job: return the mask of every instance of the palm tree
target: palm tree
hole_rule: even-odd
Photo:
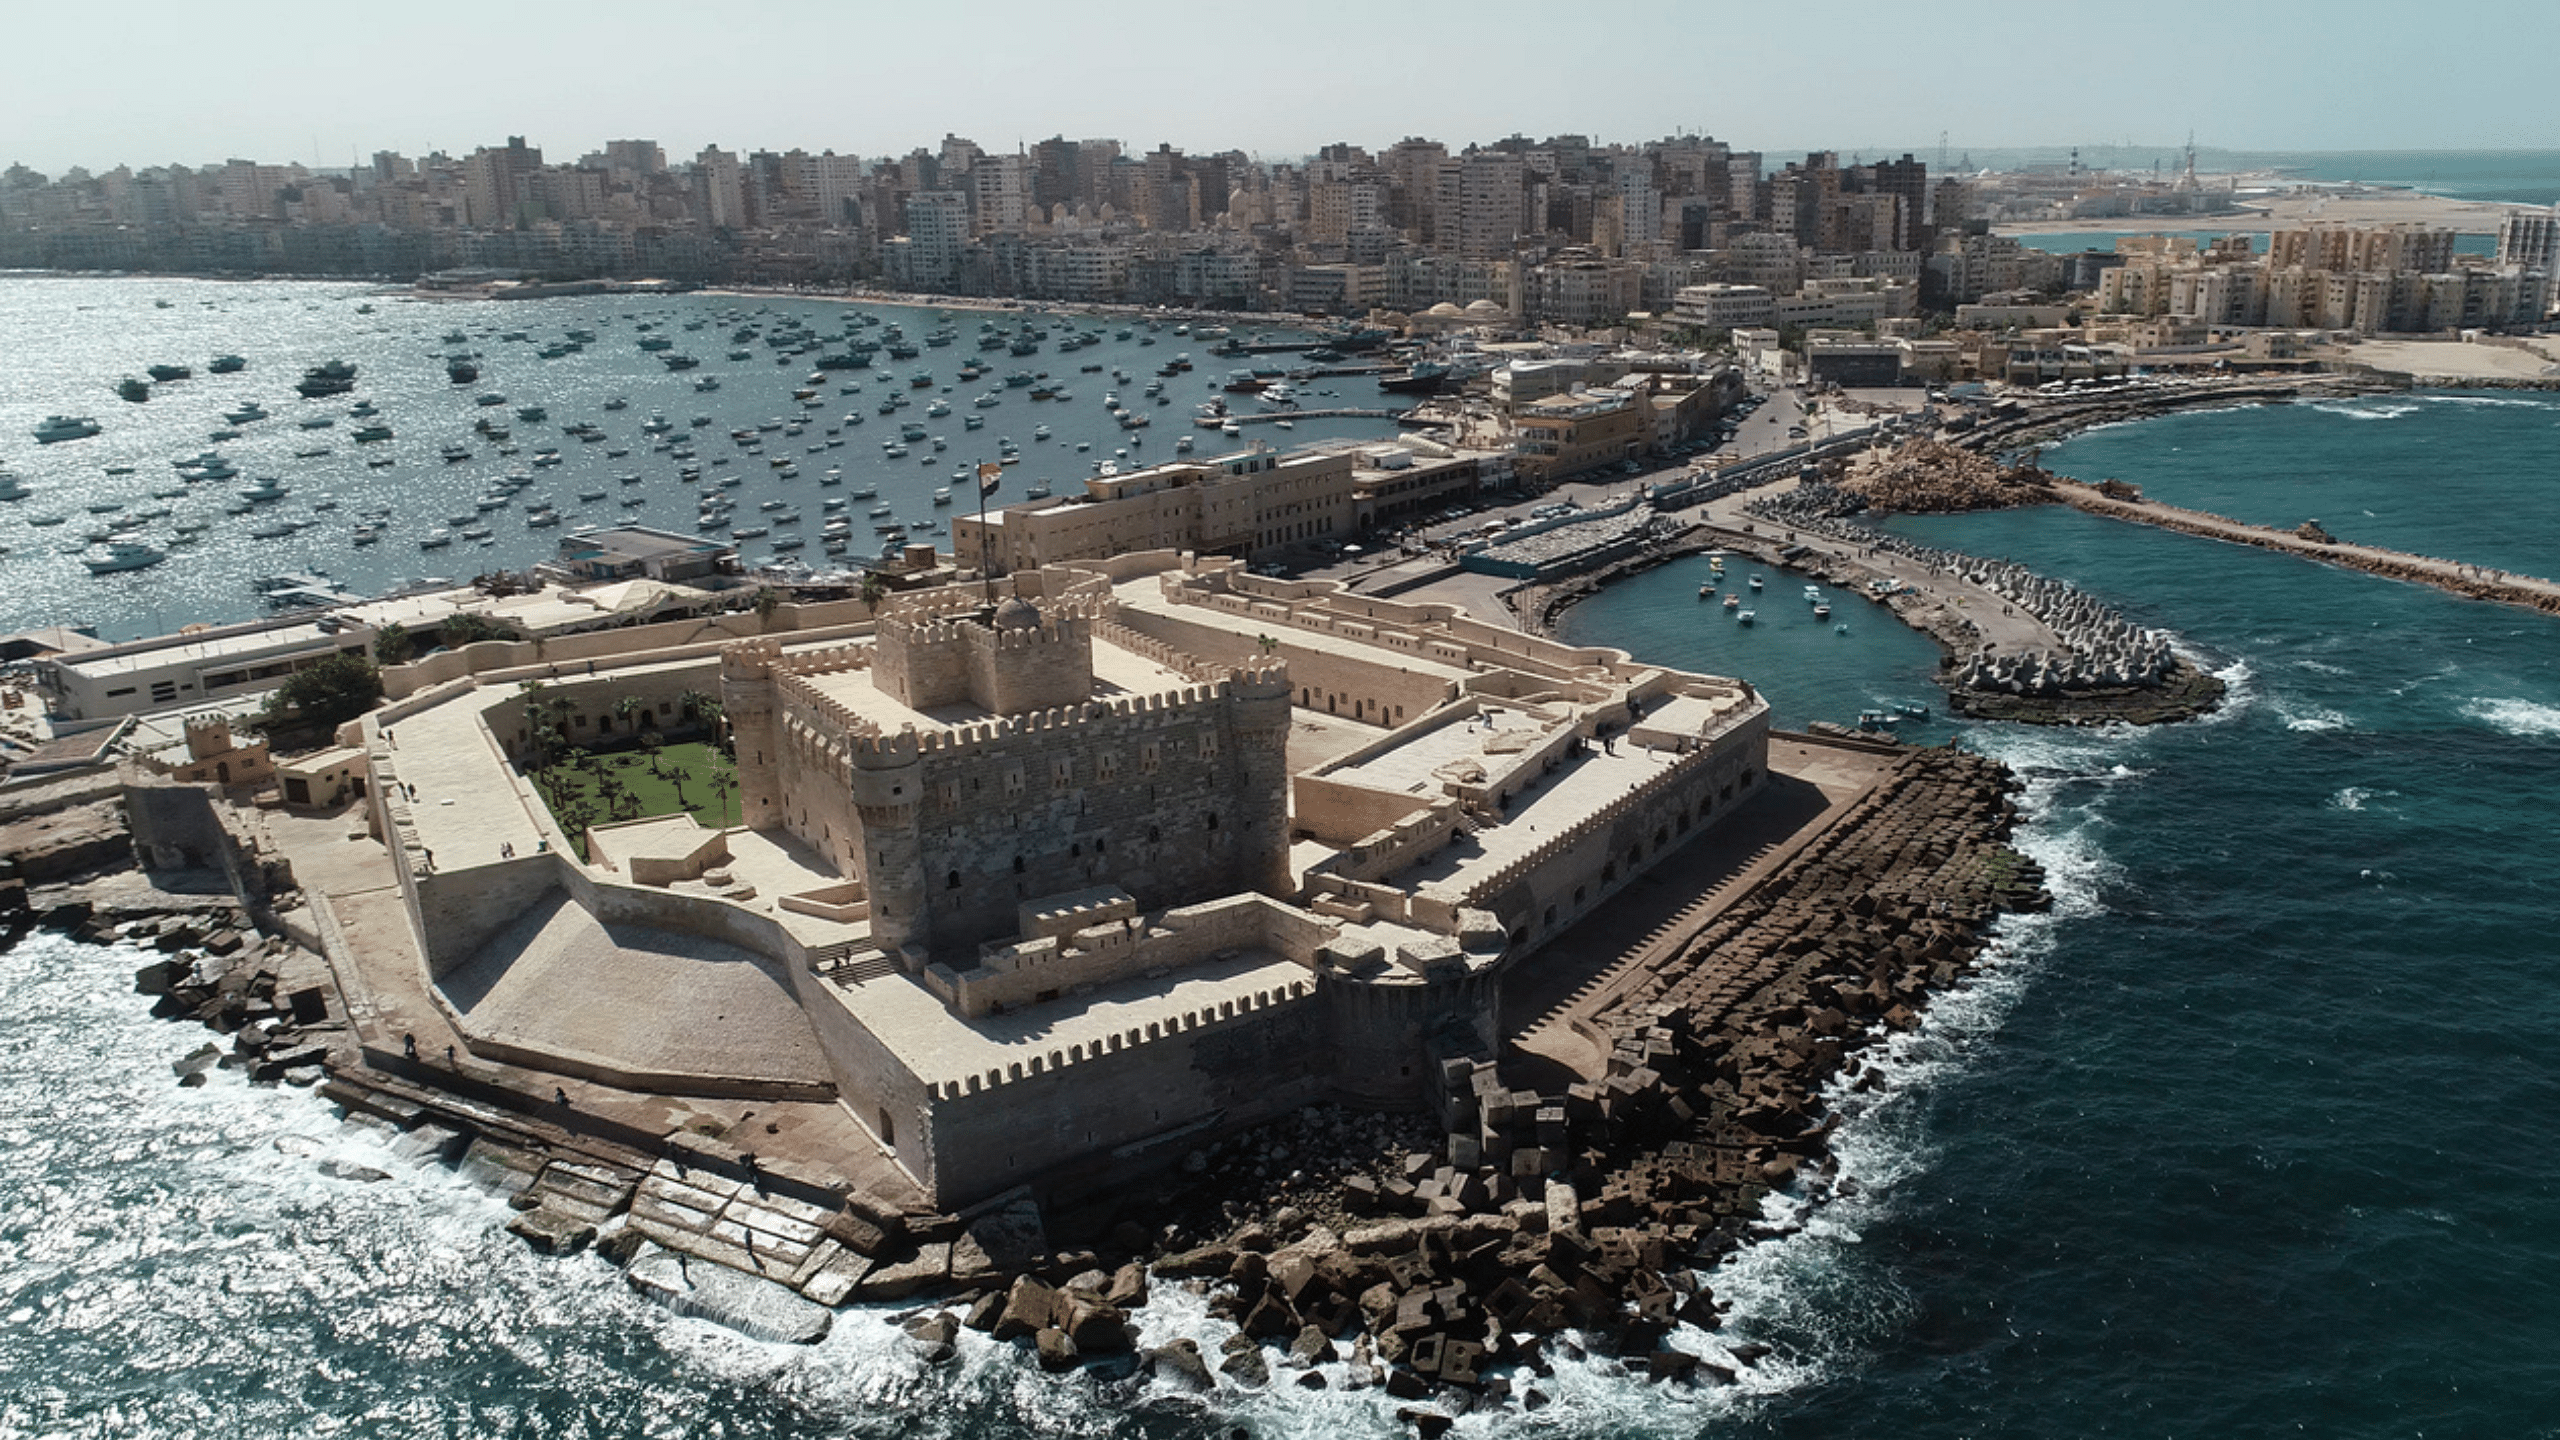
[[[721,828],[728,828],[731,823],[729,816],[728,798],[734,786],[735,778],[733,766],[722,760],[715,760],[710,776],[711,784],[720,804]]]
[[[616,718],[622,722],[625,729],[633,728],[638,717],[644,717],[649,713],[650,707],[648,700],[636,695],[625,695],[616,702],[612,710]]]
[[[866,570],[860,583],[858,595],[868,611],[876,614],[888,588],[886,583],[877,571]]]

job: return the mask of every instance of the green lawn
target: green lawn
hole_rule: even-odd
[[[595,755],[590,770],[565,757],[531,778],[565,828],[570,828],[564,813],[584,801],[591,809],[594,823],[606,823],[609,818],[643,818],[689,811],[706,827],[723,828],[737,823],[740,800],[733,781],[724,801],[715,791],[710,778],[720,752],[703,742],[665,744],[654,760],[638,749]],[[600,792],[608,775],[639,801],[636,813],[628,806],[617,816],[609,816]]]

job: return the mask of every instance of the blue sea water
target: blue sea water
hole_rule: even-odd
[[[2197,151],[2197,168],[2206,173],[2277,171],[2300,181],[2404,187],[2453,199],[2533,205],[2560,203],[2560,151],[2548,147],[2481,150],[2283,151],[2233,150],[2206,146]],[[2172,179],[2184,164],[2177,146],[2089,146],[1976,149],[1963,154],[1974,166],[2003,169],[2033,166],[2060,167],[2075,158],[2092,169],[2155,173]],[[1936,154],[1924,152],[1936,167]]]
[[[1587,1362],[1564,1366],[1539,1417],[1468,1417],[1461,1434],[1592,1436],[2554,1436],[2560,1385],[2560,1068],[2551,1060],[2550,925],[2560,853],[2547,813],[2560,788],[2560,627],[2550,618],[2060,509],[1900,522],[1928,541],[2029,561],[2177,634],[2232,687],[2230,705],[2204,722],[2153,730],[2043,731],[1933,719],[1922,732],[2002,756],[2024,780],[2022,845],[2048,868],[2055,912],[2004,921],[1995,965],[1893,1044],[1889,1087],[1854,1099],[1838,1147],[1857,1192],[1715,1278],[1736,1312],[1723,1337],[1678,1336],[1691,1349],[1756,1340],[1778,1348],[1740,1388],[1681,1395]],[[172,1087],[166,1064],[202,1037],[146,1018],[125,981],[139,954],[38,936],[0,961],[0,1288],[0,1434],[693,1435],[1394,1435],[1393,1401],[1283,1388],[1216,1406],[1082,1379],[1060,1383],[974,1338],[951,1370],[917,1365],[881,1310],[850,1311],[812,1351],[754,1343],[635,1302],[601,1261],[537,1259],[499,1231],[506,1209],[443,1172],[405,1165],[301,1091]],[[2537,432],[2488,429],[2497,408],[2430,402],[2378,421],[2303,406],[2242,410],[2097,432],[2048,453],[2066,471],[2104,470],[2166,497],[2213,484],[2216,509],[2290,517],[2296,480],[2228,454],[2291,455],[2320,483],[2379,498],[2424,482],[2430,548],[2527,567],[2560,526],[2560,492],[2501,479]],[[1803,580],[1770,570],[1750,634],[1695,597],[1703,562],[1677,563],[1569,611],[1571,638],[1752,677],[1790,725],[1926,697],[1933,652],[1878,611],[1833,597],[1847,635],[1792,618]],[[1217,1341],[1222,1330],[1169,1288],[1145,1324]],[[2400,483],[2361,473],[2391,433],[2434,462]],[[329,1178],[325,1157],[391,1171],[379,1184]]]

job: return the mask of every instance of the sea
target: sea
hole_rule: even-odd
[[[1462,1417],[1464,1437],[2560,1436],[2560,1167],[2547,1140],[2560,1100],[2550,924],[2560,880],[2560,620],[2057,508],[1897,522],[1925,541],[2029,562],[2164,630],[2230,686],[2222,711],[2173,728],[2052,730],[1948,720],[1929,678],[1935,651],[1868,603],[1834,592],[1829,622],[1812,623],[1801,576],[1766,567],[1747,631],[1697,595],[1706,559],[1665,564],[1567,612],[1568,638],[1752,679],[1791,727],[1906,702],[1930,707],[1910,737],[1998,755],[2021,779],[2019,844],[2047,868],[2053,911],[2002,921],[1992,964],[1892,1044],[1880,1091],[1841,1098],[1845,1198],[1796,1217],[1800,1230],[1744,1251],[1712,1278],[1731,1319],[1673,1343],[1714,1356],[1746,1341],[1774,1347],[1735,1387],[1665,1389],[1598,1357],[1561,1359],[1543,1411]],[[923,1366],[897,1337],[892,1307],[854,1307],[815,1348],[768,1345],[645,1304],[597,1258],[542,1259],[503,1233],[506,1206],[443,1169],[410,1163],[307,1091],[251,1088],[230,1072],[183,1091],[168,1067],[206,1037],[148,1017],[128,978],[143,953],[38,934],[0,958],[0,1338],[0,1436],[1388,1436],[1406,1432],[1382,1394],[1276,1388],[1204,1402],[1120,1379],[1043,1377],[1015,1351],[965,1336],[955,1365]],[[2045,452],[2064,474],[2125,479],[2163,497],[2546,574],[2560,573],[2560,396],[2425,394],[2195,414],[2094,431]],[[1169,1285],[1143,1325],[1216,1345],[1225,1329]],[[499,323],[440,308],[426,325]]]
[[[2474,150],[2265,151],[2199,147],[2196,167],[2205,174],[2276,172],[2305,183],[2354,184],[2408,188],[2449,199],[2545,206],[2560,203],[2560,151],[2548,147]],[[1936,171],[1988,168],[2061,167],[2075,158],[2092,169],[2155,173],[2173,179],[2184,166],[2183,152],[2178,146],[2088,145],[1963,151],[1961,158],[1942,165],[1936,151],[1918,150]]]
[[[1065,496],[1099,469],[1320,440],[1393,436],[1374,383],[1359,375],[1316,379],[1301,387],[1302,410],[1366,409],[1373,415],[1247,424],[1236,438],[1194,426],[1194,412],[1238,366],[1304,364],[1296,354],[1223,361],[1185,321],[1057,313],[1036,318],[1049,333],[1031,356],[978,348],[990,324],[1012,335],[1018,315],[758,295],[599,296],[504,302],[435,301],[359,284],[63,277],[0,273],[0,460],[33,494],[0,506],[0,632],[68,623],[115,641],[258,615],[261,580],[316,573],[351,594],[532,566],[578,526],[635,523],[696,534],[698,490],[732,477],[737,529],[763,524],[774,533],[739,542],[745,565],[794,558],[817,570],[876,554],[875,520],[940,525],[911,535],[949,547],[949,516],[973,505],[976,466],[1016,452],[989,504],[1017,503],[1039,481]],[[857,371],[812,367],[860,317],[869,345],[896,323],[920,354]],[[80,560],[108,536],[133,536],[172,555],[150,569],[92,576]],[[306,400],[293,387],[308,368],[336,359],[356,365],[355,390]],[[854,546],[832,563],[816,536],[831,498],[854,520]],[[32,431],[52,414],[96,419],[97,436],[39,445]],[[148,401],[125,402],[116,388],[156,364],[188,366],[193,376],[152,385]],[[173,464],[212,451],[238,468],[236,479],[190,483]],[[767,523],[766,501],[800,513],[803,548],[775,550],[794,525]],[[771,339],[793,323],[827,343],[777,351]],[[478,378],[457,385],[445,366],[451,354],[477,356]],[[265,476],[282,483],[283,498],[252,503],[240,493]],[[1236,339],[1286,341],[1304,333],[1248,324]],[[1033,401],[1015,374],[1064,388],[1057,400]],[[531,478],[495,509],[479,508],[509,475]],[[1114,397],[1149,423],[1124,429],[1105,406]],[[543,359],[575,329],[597,338],[574,352]],[[562,520],[555,528],[530,525],[536,503],[549,500]],[[212,375],[207,362],[228,353],[249,361],[236,373]],[[358,443],[354,432],[376,422],[394,430],[390,441]],[[379,519],[382,539],[359,546],[354,531],[364,519]],[[729,437],[752,429],[764,448],[748,453]],[[1070,332],[1099,334],[1098,344],[1061,349]],[[691,355],[697,368],[669,371],[661,355]],[[582,421],[604,436],[589,443],[564,432]],[[1194,367],[1169,377],[1156,373],[1179,355]],[[972,359],[990,368],[974,381],[956,373]],[[877,408],[893,395],[913,402],[892,416]],[[701,465],[701,487],[680,478],[684,463]],[[233,422],[252,403],[268,417]],[[456,538],[422,549],[437,530]],[[459,535],[477,522],[486,542]]]

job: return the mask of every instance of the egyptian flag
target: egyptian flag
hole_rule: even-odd
[[[1004,466],[999,462],[984,462],[977,469],[978,485],[981,496],[992,494],[999,486]]]

